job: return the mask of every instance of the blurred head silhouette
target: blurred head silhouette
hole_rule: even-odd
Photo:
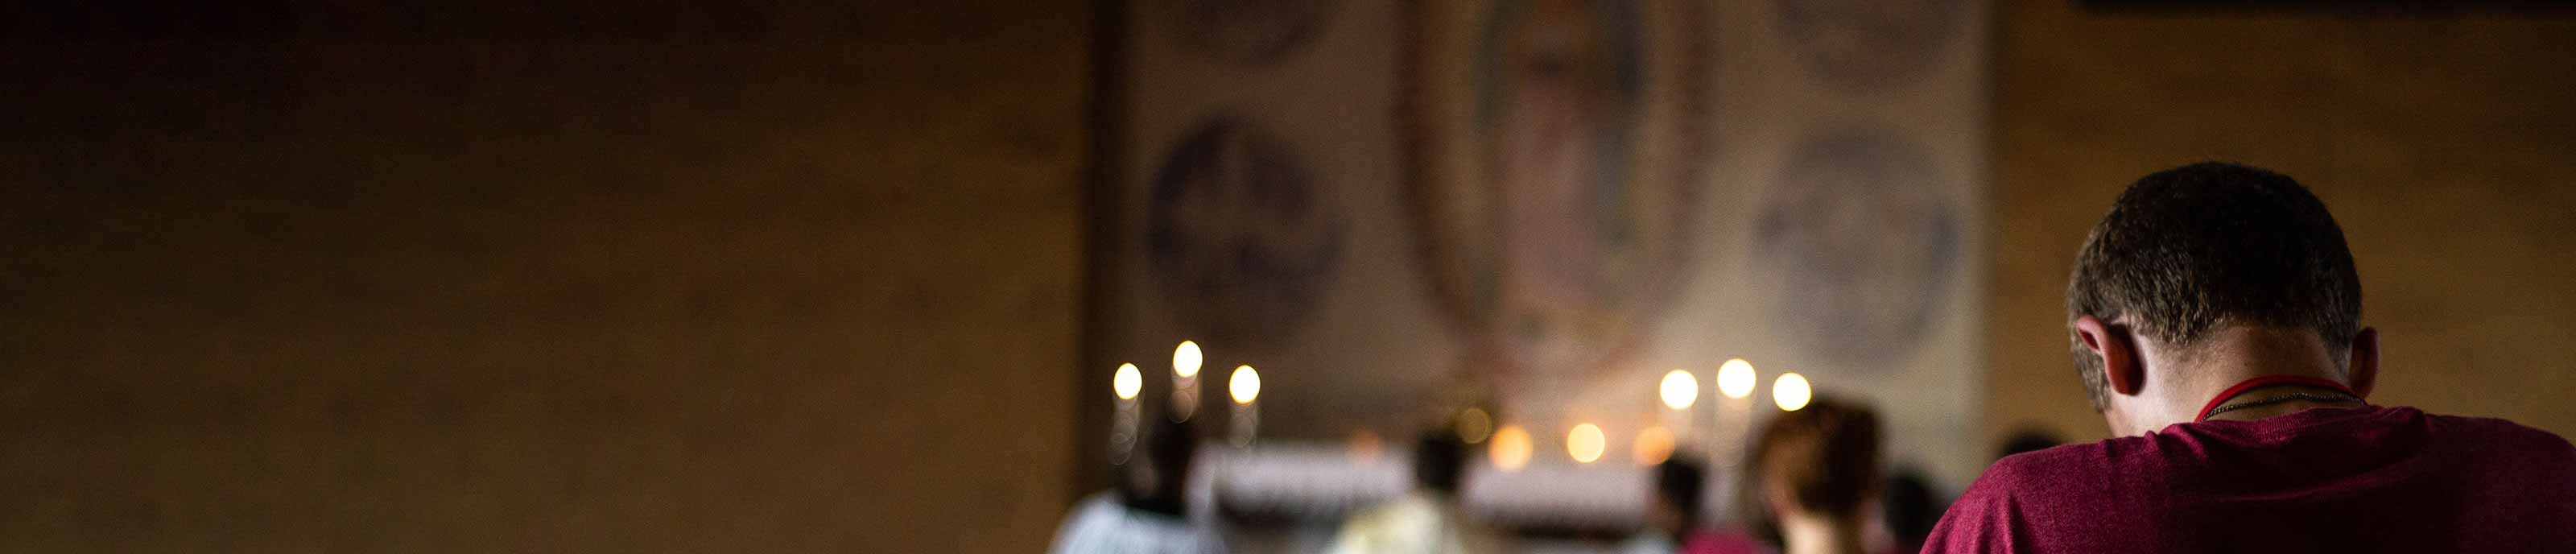
[[[1706,478],[1703,466],[1681,453],[1676,452],[1665,461],[1655,466],[1653,496],[1649,505],[1647,518],[1650,526],[1679,542],[1692,530],[1699,526],[1703,516],[1703,500],[1702,493]]]
[[[1186,424],[1155,417],[1156,422],[1142,439],[1145,455],[1131,459],[1120,468],[1120,490],[1127,504],[1135,508],[1171,514],[1182,514],[1185,507],[1184,493],[1191,464],[1197,449],[1197,439]]]
[[[1880,484],[1880,423],[1871,409],[1842,399],[1819,395],[1803,408],[1777,415],[1764,426],[1749,455],[1742,507],[1749,516],[1747,526],[1788,553],[1858,551]]]
[[[2029,427],[2013,433],[2001,444],[1995,457],[1999,459],[2017,454],[2047,449],[2064,444],[2065,441],[2046,429],[2034,427]]]
[[[1891,472],[1882,495],[1882,512],[1889,537],[1899,552],[1918,552],[1945,509],[1942,498],[1934,489],[1930,478],[1918,470],[1910,468]]]
[[[1417,437],[1413,460],[1413,473],[1417,488],[1445,496],[1454,496],[1460,489],[1466,453],[1464,443],[1451,431],[1445,428],[1435,428],[1421,432]]]

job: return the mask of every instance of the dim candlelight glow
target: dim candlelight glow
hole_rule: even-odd
[[[1195,377],[1199,372],[1203,363],[1203,354],[1199,346],[1194,342],[1185,340],[1178,345],[1173,356],[1173,365],[1176,375],[1185,378]]]
[[[1130,363],[1120,365],[1113,377],[1113,389],[1119,399],[1124,400],[1132,400],[1140,393],[1142,385],[1141,373],[1137,366]]]
[[[1359,429],[1350,437],[1348,446],[1351,457],[1359,461],[1373,461],[1379,458],[1384,450],[1383,440],[1379,435],[1368,429]]]
[[[1456,431],[1463,442],[1467,444],[1479,444],[1494,434],[1491,417],[1484,411],[1478,408],[1469,408],[1460,414],[1457,424]]]
[[[1533,445],[1530,435],[1521,427],[1514,425],[1506,425],[1493,433],[1489,447],[1489,457],[1498,469],[1506,472],[1519,470],[1527,465],[1533,454]]]
[[[1666,374],[1661,382],[1660,391],[1661,399],[1668,408],[1676,410],[1684,410],[1692,406],[1699,393],[1699,385],[1694,375],[1688,371],[1677,369]]]
[[[1773,389],[1775,404],[1784,411],[1793,411],[1803,408],[1811,399],[1812,392],[1806,379],[1795,373],[1784,373],[1775,382]]]
[[[1675,437],[1672,432],[1660,425],[1640,430],[1633,448],[1634,458],[1639,465],[1650,466],[1667,461],[1675,448]]]
[[[1606,448],[1606,439],[1602,431],[1598,426],[1588,423],[1582,423],[1573,427],[1567,438],[1567,451],[1572,458],[1581,463],[1591,463],[1599,460]]]
[[[1244,365],[1235,369],[1229,380],[1229,391],[1234,401],[1238,404],[1249,404],[1257,398],[1261,388],[1260,380],[1256,370],[1252,366]]]
[[[1752,365],[1741,359],[1730,359],[1721,366],[1717,376],[1720,392],[1729,398],[1744,398],[1752,394],[1757,382],[1757,375]]]

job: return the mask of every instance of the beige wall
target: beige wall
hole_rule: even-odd
[[[2576,228],[2576,97],[2565,88],[2576,81],[2576,19],[2515,17],[2509,14],[2301,15],[2286,11],[2086,13],[2058,1],[2000,6],[1995,91],[1995,195],[1989,380],[1986,425],[1989,443],[2014,426],[2036,423],[2088,441],[2107,432],[2083,400],[2065,351],[2061,303],[2067,269],[2088,228],[2125,184],[2151,171],[2204,159],[2231,159],[2284,171],[2318,191],[2346,229],[2364,284],[2365,322],[2382,329],[2386,363],[2376,401],[2448,413],[2503,417],[2576,437],[2576,347],[2576,262],[2563,242]]]
[[[115,39],[112,22],[75,41],[21,30],[0,63],[0,226],[0,551],[1041,551],[1070,496],[1073,402],[1090,16],[1082,3],[876,8],[593,8],[495,4],[403,13],[320,13],[290,36],[276,26],[206,42]]]

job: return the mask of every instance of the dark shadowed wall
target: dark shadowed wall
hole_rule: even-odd
[[[2011,2],[1998,8],[1993,255],[1990,361],[1986,426],[1990,442],[2012,427],[2036,423],[2088,442],[2107,433],[2085,402],[2068,358],[2061,303],[2067,272],[2086,231],[2127,183],[2154,170],[2206,159],[2236,160],[2283,171],[2314,188],[2345,227],[2364,285],[2364,323],[2381,328],[2386,358],[2376,401],[2448,413],[2505,417],[2567,436],[2576,435],[2576,355],[2576,263],[2566,242],[2576,226],[2576,98],[2566,87],[2576,81],[2576,14],[2461,10],[2429,13],[2198,9],[2083,12],[2064,2]]]
[[[503,2],[375,11],[275,5],[203,12],[23,11],[0,25],[0,335],[0,551],[1040,551],[1070,498],[1072,371],[1077,345],[1090,10],[1081,3],[891,6],[528,7]]]

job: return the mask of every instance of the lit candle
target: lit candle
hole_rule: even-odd
[[[1602,429],[1592,423],[1578,423],[1569,433],[1566,443],[1569,456],[1579,463],[1589,464],[1599,460],[1606,449],[1606,438]]]
[[[1812,397],[1812,390],[1807,380],[1797,373],[1785,373],[1776,380],[1773,389],[1775,405],[1784,411],[1795,411],[1805,407]]]
[[[1667,409],[1661,412],[1660,427],[1667,429],[1669,442],[1674,436],[1689,442],[1694,439],[1691,411],[1700,392],[1700,385],[1694,374],[1684,369],[1675,369],[1664,375],[1659,387],[1659,397]]]
[[[1231,429],[1232,442],[1238,447],[1251,445],[1257,432],[1258,418],[1257,400],[1262,386],[1258,373],[1252,366],[1244,365],[1235,369],[1228,381],[1228,389],[1233,405],[1229,420]]]
[[[1526,430],[1517,425],[1506,425],[1493,432],[1490,438],[1488,459],[1499,470],[1506,473],[1520,470],[1529,463],[1533,455],[1533,439]]]
[[[1723,399],[1718,403],[1715,444],[1712,449],[1719,476],[1708,484],[1714,487],[1708,491],[1712,498],[1735,498],[1735,492],[1743,486],[1741,466],[1746,455],[1751,427],[1753,396],[1758,384],[1758,375],[1753,365],[1742,359],[1729,359],[1721,365],[1717,375],[1717,387]],[[1735,505],[1734,511],[1747,508]]]
[[[1143,384],[1140,370],[1133,363],[1125,363],[1118,367],[1113,376],[1113,392],[1117,399],[1112,432],[1110,436],[1112,463],[1123,464],[1131,454],[1138,432],[1140,413],[1138,398]]]
[[[1675,437],[1673,433],[1661,426],[1642,428],[1633,443],[1633,459],[1639,466],[1652,466],[1668,460],[1676,448]]]
[[[1751,364],[1741,359],[1730,359],[1723,363],[1717,375],[1719,391],[1724,398],[1717,411],[1715,455],[1719,466],[1732,467],[1739,464],[1750,427],[1752,395],[1758,382],[1757,372]]]
[[[1197,378],[1204,359],[1200,347],[1194,342],[1185,340],[1178,345],[1173,355],[1174,385],[1171,397],[1171,420],[1176,421],[1187,421],[1193,416],[1199,404]]]
[[[1729,398],[1742,399],[1750,396],[1758,380],[1756,372],[1751,364],[1741,359],[1730,359],[1723,364],[1718,374],[1720,393]]]

